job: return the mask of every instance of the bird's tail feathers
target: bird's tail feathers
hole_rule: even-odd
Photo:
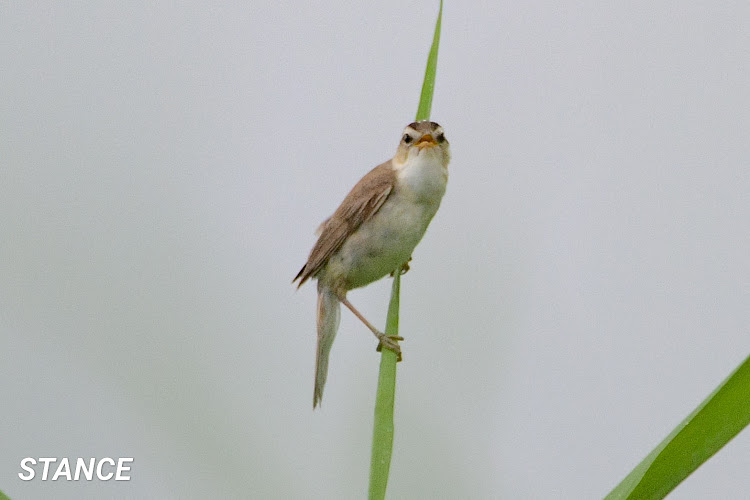
[[[327,375],[329,355],[333,343],[338,329],[340,317],[340,302],[333,290],[319,282],[318,287],[317,324],[317,341],[316,366],[313,408],[320,404]]]

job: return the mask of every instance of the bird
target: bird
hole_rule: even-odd
[[[400,337],[386,335],[373,326],[346,298],[348,291],[365,286],[386,276],[408,270],[412,253],[437,211],[446,190],[451,147],[440,124],[427,120],[411,122],[404,128],[395,156],[371,170],[356,184],[333,214],[320,225],[317,239],[306,262],[291,283],[298,282],[298,289],[311,278],[317,280],[317,342],[313,404],[313,409],[321,403],[327,377],[329,354],[338,329],[340,317],[340,304],[344,304],[379,339],[378,351],[383,347],[395,351],[401,360]]]

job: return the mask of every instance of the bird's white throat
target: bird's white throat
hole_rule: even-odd
[[[393,162],[393,166],[396,171],[398,187],[406,194],[408,193],[425,202],[439,202],[445,193],[448,177],[447,163],[439,147],[434,147],[415,152],[409,155],[406,161],[402,163]]]

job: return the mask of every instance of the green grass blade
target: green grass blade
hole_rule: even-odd
[[[683,480],[720,449],[750,423],[750,356],[735,371],[684,420],[607,496],[605,500],[644,499],[662,499]]]
[[[441,0],[432,43],[428,58],[418,109],[416,116],[416,121],[427,120],[430,118],[436,75],[438,52],[440,37],[443,2]]]
[[[397,356],[393,351],[384,348],[382,352],[376,397],[370,475],[369,500],[381,500],[385,498],[392,454],[394,430],[394,415]],[[442,0],[441,1],[433,41],[428,58],[420,100],[416,117],[417,121],[429,119],[435,82],[442,13]],[[390,336],[398,336],[400,287],[400,272],[396,272],[394,277],[385,333]]]
[[[393,414],[394,410],[397,360],[397,354],[389,349],[382,349],[377,392],[376,399],[370,477],[369,500],[380,500],[384,498],[387,486],[392,453],[394,430],[394,421]],[[398,336],[400,288],[400,273],[396,273],[393,282],[391,296],[387,318],[386,335],[393,336]]]

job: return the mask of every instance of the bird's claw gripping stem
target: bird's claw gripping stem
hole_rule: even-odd
[[[405,338],[398,336],[389,336],[382,333],[382,337],[378,335],[378,339],[381,340],[376,349],[379,352],[381,352],[384,345],[388,349],[394,351],[397,355],[397,360],[398,362],[402,361],[402,353],[399,345],[397,341],[401,341]]]

